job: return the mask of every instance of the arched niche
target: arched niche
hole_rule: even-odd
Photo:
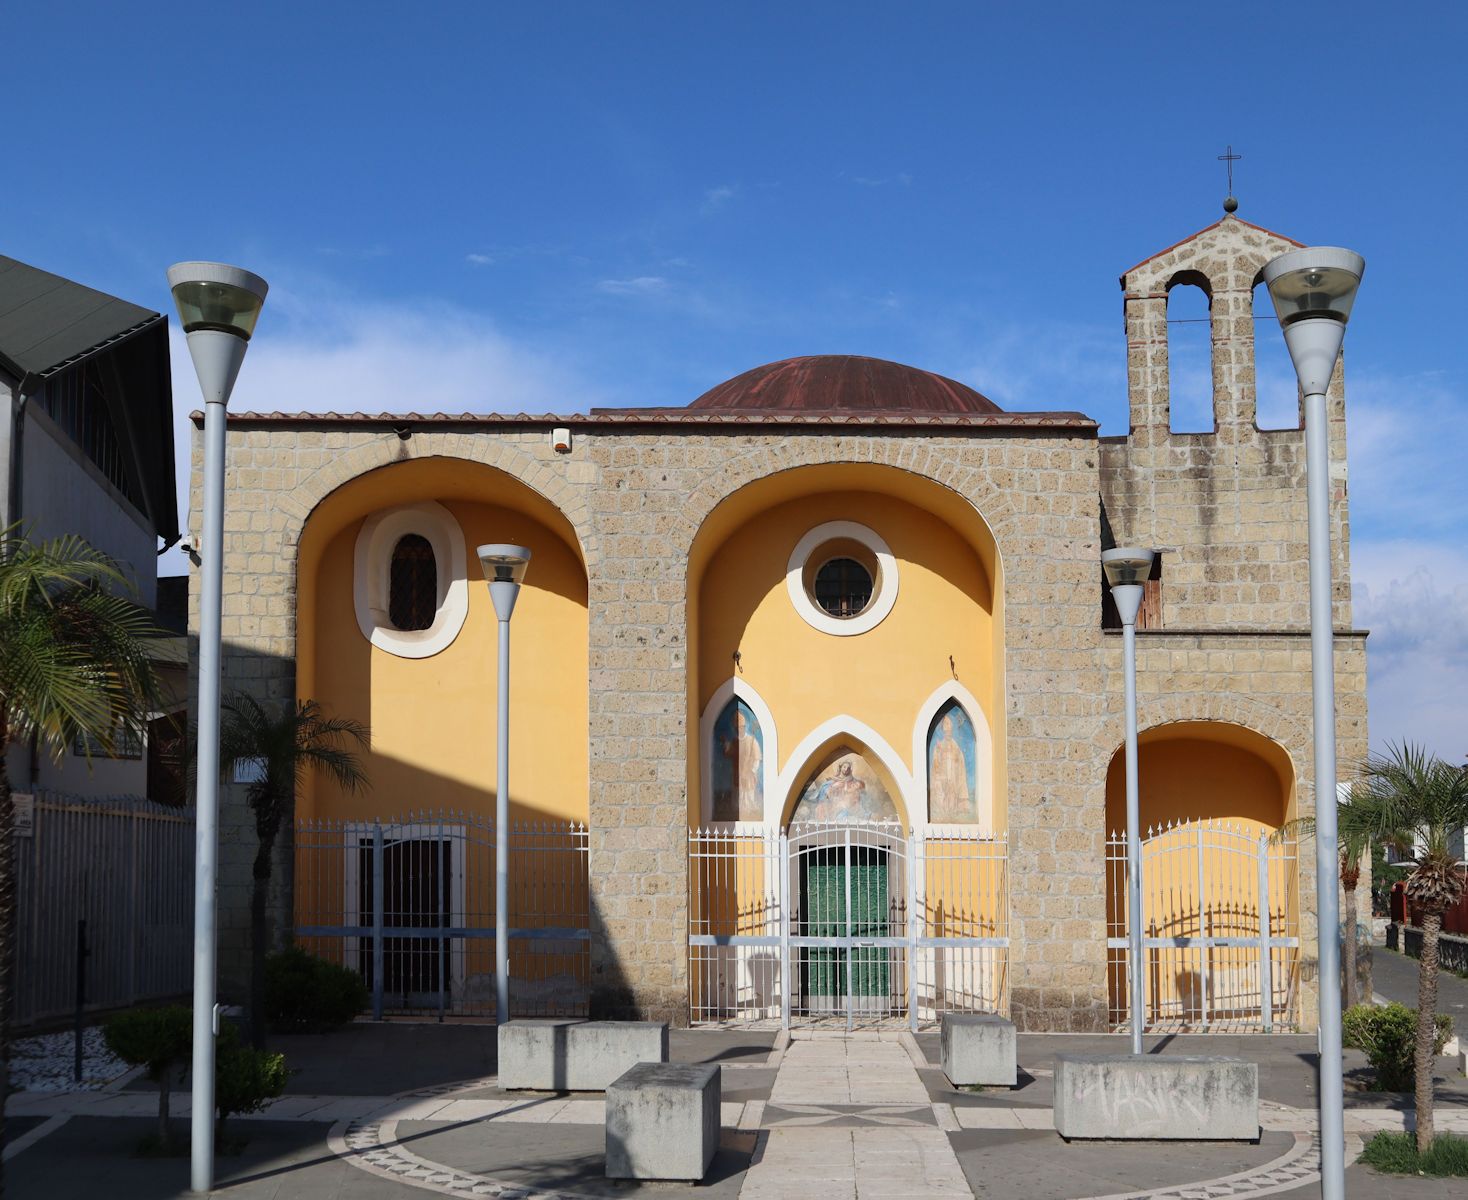
[[[451,809],[490,814],[494,810],[497,622],[473,547],[496,541],[528,546],[533,554],[512,624],[511,814],[513,820],[586,819],[589,777],[587,577],[579,544],[566,516],[528,485],[493,467],[457,458],[423,457],[375,468],[338,486],[309,513],[299,539],[296,580],[297,696],[319,700],[333,715],[354,717],[370,727],[373,742],[365,763],[372,788],[358,795],[343,794],[325,780],[307,777],[297,801],[300,815],[356,819],[400,816],[410,811]],[[375,644],[357,604],[363,535],[396,519],[383,514],[443,512],[462,548],[462,620],[429,656],[409,657]]]
[[[997,799],[992,824],[1004,828],[1003,565],[992,530],[969,500],[933,480],[904,469],[870,463],[837,463],[793,468],[766,476],[734,491],[712,509],[692,541],[688,572],[689,728],[696,728],[715,691],[733,674],[758,690],[784,734],[778,771],[786,784],[800,757],[790,748],[799,731],[823,728],[840,715],[858,721],[885,745],[902,747],[894,759],[909,787],[918,761],[909,757],[914,716],[944,680],[958,679],[990,733],[988,794]],[[889,613],[877,624],[852,636],[835,636],[806,620],[791,599],[791,554],[811,532],[838,522],[855,522],[879,536],[901,583]],[[689,739],[690,822],[702,819],[704,738]],[[926,806],[903,790],[903,802],[918,825],[926,823]]]
[[[1268,909],[1271,937],[1300,935],[1301,847],[1274,844],[1268,836],[1295,815],[1295,770],[1288,753],[1278,742],[1244,726],[1218,721],[1178,721],[1143,730],[1138,739],[1143,935],[1156,941],[1143,952],[1146,1019],[1153,1027],[1189,1028],[1234,1019],[1254,1024],[1259,1020],[1261,985],[1258,950],[1247,943],[1261,934],[1261,909]],[[1120,939],[1128,934],[1125,857],[1125,750],[1118,746],[1109,765],[1106,784],[1107,863],[1105,867],[1107,922],[1111,936]],[[1297,990],[1298,950],[1280,947],[1272,955],[1272,1004],[1276,1016],[1285,1013]],[[1114,1023],[1125,1020],[1129,1002],[1125,950],[1112,952],[1108,965],[1109,1001]],[[1205,938],[1239,938],[1246,948],[1231,944],[1202,945]]]
[[[1220,721],[1177,721],[1140,731],[1137,748],[1141,829],[1199,820],[1228,821],[1259,832],[1273,831],[1295,816],[1296,774],[1290,755],[1279,743],[1247,727]],[[1125,749],[1118,746],[1109,763],[1106,782],[1106,826],[1108,833],[1125,831]]]

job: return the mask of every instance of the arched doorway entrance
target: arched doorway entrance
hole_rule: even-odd
[[[1278,743],[1246,727],[1214,721],[1174,722],[1143,731],[1139,737],[1139,794],[1141,815],[1145,1013],[1149,1030],[1264,1029],[1293,1021],[1298,999],[1298,851],[1294,840],[1272,836],[1295,814],[1295,773],[1289,755]],[[1124,756],[1119,747],[1110,762],[1106,786],[1109,1004],[1113,1026],[1124,1026],[1128,1019],[1126,855]]]
[[[906,1012],[907,928],[910,904],[908,845],[898,807],[897,786],[887,768],[860,744],[842,741],[814,757],[799,788],[791,795],[787,825],[789,893],[792,898],[792,1016],[811,1019],[842,1018],[847,1025]]]

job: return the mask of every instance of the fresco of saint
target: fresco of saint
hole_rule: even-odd
[[[723,709],[712,730],[713,821],[763,821],[763,734],[758,720],[745,702],[735,697]]]
[[[975,736],[972,722],[961,706],[952,701],[935,718],[929,734],[929,773],[928,780],[929,818],[931,822],[971,824],[978,821],[977,782],[975,775]]]
[[[835,756],[807,782],[791,818],[791,823],[856,821],[895,822],[899,820],[895,804],[879,774],[861,755],[848,751]]]

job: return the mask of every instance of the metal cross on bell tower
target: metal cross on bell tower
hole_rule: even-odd
[[[1216,156],[1218,161],[1226,162],[1227,169],[1228,191],[1223,204],[1224,211],[1229,214],[1236,212],[1238,207],[1238,201],[1233,192],[1233,164],[1244,156],[1233,152],[1231,144],[1226,147],[1226,153],[1220,156]]]

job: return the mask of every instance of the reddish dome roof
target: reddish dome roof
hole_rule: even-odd
[[[770,410],[959,413],[998,413],[1003,411],[984,395],[954,380],[927,371],[881,359],[843,355],[823,355],[791,358],[754,368],[710,389],[687,407],[697,410]]]

